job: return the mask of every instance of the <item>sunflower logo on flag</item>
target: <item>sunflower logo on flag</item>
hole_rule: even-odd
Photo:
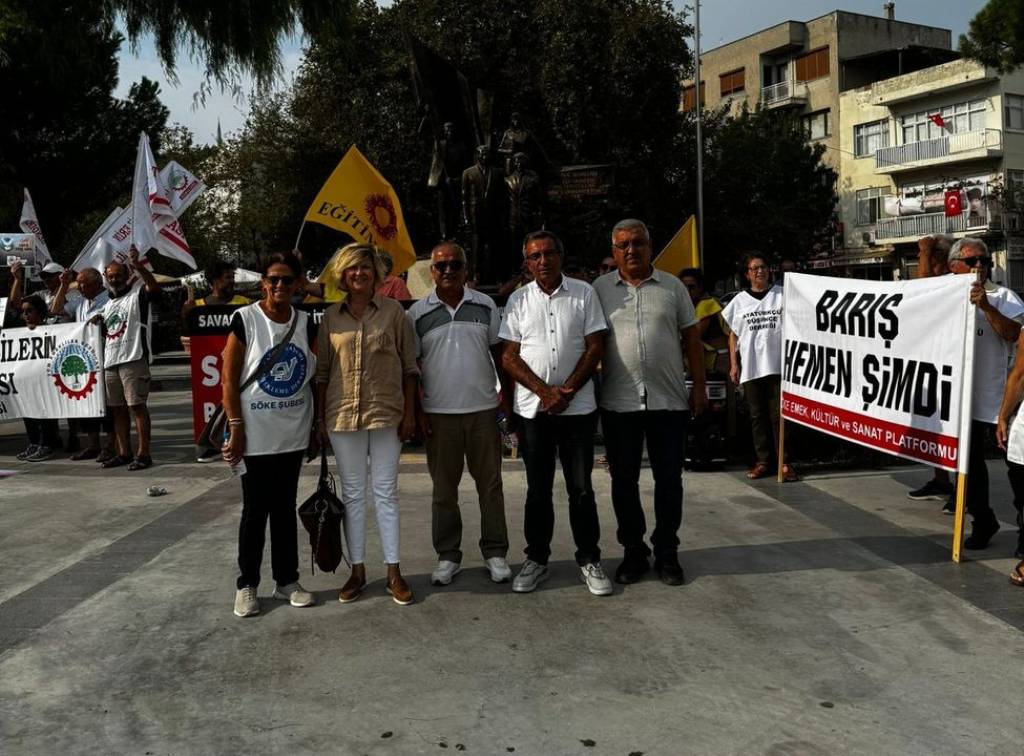
[[[397,214],[391,201],[385,194],[370,194],[365,198],[364,207],[374,230],[381,239],[392,240],[397,234]]]

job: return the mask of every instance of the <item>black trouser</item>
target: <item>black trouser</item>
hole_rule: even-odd
[[[966,509],[976,523],[981,522],[990,522],[996,520],[995,515],[989,504],[989,479],[985,456],[986,439],[993,433],[994,425],[975,420],[971,421],[971,441],[969,453],[965,499]]]
[[[525,508],[525,536],[527,543],[525,553],[530,560],[547,565],[554,526],[553,492],[556,452],[561,464],[569,501],[569,521],[576,547],[575,558],[580,565],[600,561],[600,529],[595,498],[591,482],[597,411],[586,415],[565,416],[540,413],[533,419],[518,418],[522,432],[521,453],[525,464],[527,480],[527,494]]]
[[[258,587],[268,517],[270,526],[272,575],[277,585],[286,585],[298,581],[298,564],[296,499],[298,480],[304,453],[302,450],[278,454],[245,456],[246,473],[242,477],[243,507],[239,532],[239,549],[238,562],[241,573],[237,580],[237,588]]]
[[[777,373],[748,381],[742,384],[743,392],[749,408],[751,427],[757,463],[768,465],[777,459],[778,437],[780,422],[781,390],[781,376]]]
[[[112,413],[108,407],[105,415],[102,417],[80,419],[78,423],[78,429],[82,432],[87,434],[92,433],[98,433],[102,430],[107,433],[113,433],[113,426]]]
[[[688,411],[654,410],[622,413],[602,410],[601,414],[605,445],[612,482],[612,501],[618,524],[617,539],[624,548],[626,557],[647,557],[651,552],[644,542],[646,522],[639,491],[639,481],[645,438],[651,468],[655,483],[654,500],[655,526],[651,536],[651,543],[656,558],[675,554],[679,544],[677,533],[681,524],[683,503],[682,475]]]
[[[1020,539],[1024,539],[1024,465],[1014,463],[1007,460],[1008,470],[1008,476],[1014,496],[1013,505],[1016,511],[1016,522],[1018,529]]]
[[[53,448],[59,444],[59,421],[54,419],[45,419],[23,418],[23,421],[30,445],[41,445]]]

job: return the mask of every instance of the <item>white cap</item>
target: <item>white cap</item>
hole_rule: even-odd
[[[61,265],[55,262],[50,262],[43,267],[40,272],[48,274],[59,274],[64,272],[65,268]]]

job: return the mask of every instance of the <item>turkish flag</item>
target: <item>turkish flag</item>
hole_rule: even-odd
[[[940,114],[932,114],[927,117],[938,127],[944,129],[946,128],[946,123]]]
[[[947,190],[944,195],[945,217],[954,217],[962,214],[962,196],[960,190]]]

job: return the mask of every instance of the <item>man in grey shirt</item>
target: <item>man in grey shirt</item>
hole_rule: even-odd
[[[650,568],[648,557],[652,552],[644,542],[646,523],[639,495],[639,478],[645,438],[655,484],[654,507],[656,524],[651,536],[656,570],[666,585],[682,585],[684,577],[677,553],[682,512],[682,474],[686,425],[690,412],[701,414],[707,405],[703,358],[697,318],[687,290],[678,278],[652,268],[650,235],[641,220],[629,219],[618,222],[612,232],[612,252],[617,268],[595,280],[594,287],[609,327],[604,354],[600,403],[602,425],[612,483],[612,501],[618,524],[617,536],[625,555],[614,576],[618,583],[636,583]],[[688,404],[683,359],[684,345],[693,381],[693,394]]]

